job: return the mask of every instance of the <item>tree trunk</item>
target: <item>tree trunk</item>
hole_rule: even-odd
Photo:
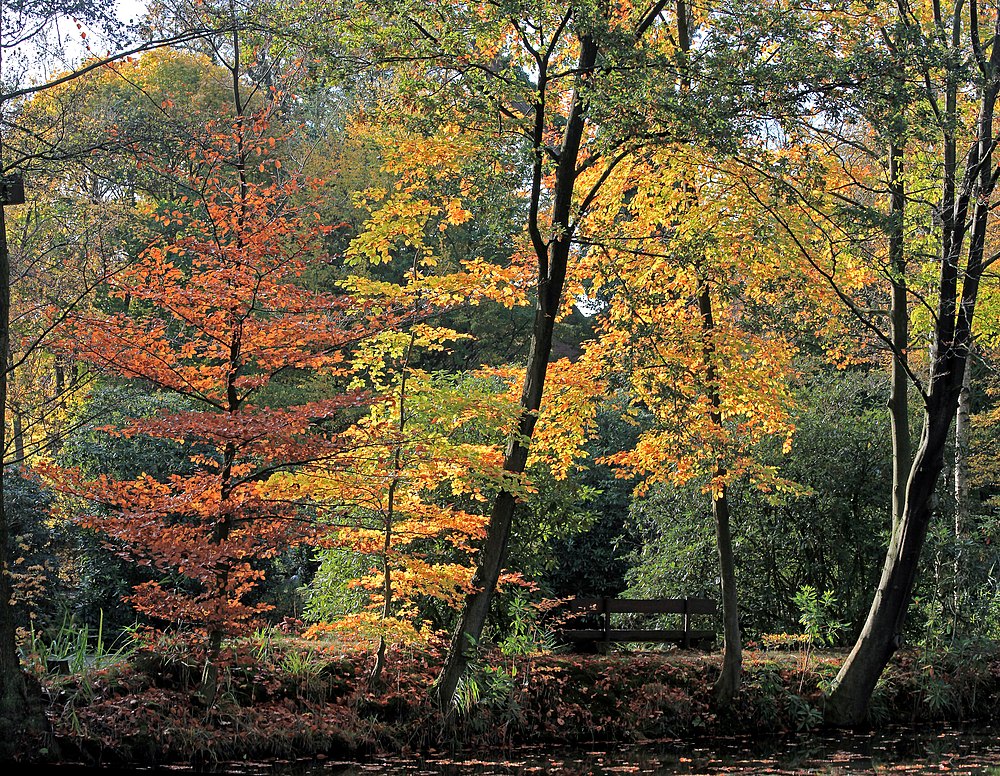
[[[912,444],[909,426],[909,405],[908,401],[909,381],[907,355],[909,346],[908,333],[908,307],[904,242],[905,191],[902,179],[903,159],[903,147],[895,142],[890,145],[889,162],[889,183],[891,195],[889,227],[889,255],[891,270],[892,301],[891,306],[892,341],[894,350],[889,408],[892,443],[892,506],[891,527],[895,530],[903,514],[907,481],[912,461]]]
[[[962,572],[963,560],[963,539],[969,525],[970,515],[969,463],[970,447],[971,389],[971,362],[967,362],[964,372],[955,423],[954,484],[954,543],[952,613],[953,617],[952,640],[956,637],[959,627],[962,604],[962,592],[965,583]]]
[[[562,300],[572,236],[570,222],[579,154],[585,126],[585,100],[582,90],[583,81],[591,76],[597,57],[596,41],[585,35],[581,39],[577,78],[561,146],[553,190],[551,240],[543,244],[537,220],[537,203],[541,188],[541,163],[543,152],[544,72],[539,75],[540,90],[536,106],[535,158],[533,172],[533,203],[529,223],[539,267],[536,304],[530,349],[520,403],[521,411],[517,428],[506,448],[503,469],[514,478],[523,473],[528,457],[528,447],[541,406],[555,320]],[[491,601],[506,557],[517,499],[509,489],[501,488],[494,502],[483,547],[459,623],[453,635],[446,662],[436,683],[435,693],[442,707],[450,709],[458,685],[476,651],[489,611]]]
[[[729,706],[740,688],[742,668],[742,651],[736,583],[735,563],[730,526],[730,516],[729,505],[725,486],[719,494],[713,498],[713,515],[715,520],[716,538],[720,567],[724,645],[722,669],[714,688],[717,701],[724,707]]]
[[[735,563],[730,524],[730,513],[725,480],[728,471],[720,459],[713,472],[712,495],[712,506],[716,532],[716,541],[719,560],[724,634],[723,667],[715,686],[716,697],[721,706],[728,706],[739,691],[742,668],[742,652],[736,584]],[[711,289],[708,282],[699,269],[697,295],[702,328],[702,364],[705,371],[705,389],[711,408],[711,422],[721,430],[722,424],[721,399],[716,365],[715,328]]]
[[[955,538],[960,539],[963,535],[970,519],[970,492],[968,476],[969,471],[971,400],[971,364],[967,363],[965,368],[956,417],[955,430],[954,492],[955,502],[955,511],[954,528]]]
[[[995,182],[992,160],[994,145],[994,110],[1000,88],[1000,47],[992,48],[989,62],[980,62],[984,75],[976,140],[966,158],[966,166],[961,186],[956,187],[957,157],[950,125],[945,125],[942,216],[942,243],[938,285],[938,302],[933,339],[929,390],[925,394],[923,428],[919,445],[910,470],[902,516],[893,531],[882,574],[866,623],[853,649],[836,678],[826,706],[826,722],[842,727],[863,724],[872,692],[888,661],[901,643],[903,627],[916,576],[920,554],[935,507],[935,491],[944,466],[944,453],[957,407],[973,337],[973,323],[980,282],[983,273],[986,234]],[[957,90],[953,73],[949,75],[946,109],[948,117],[956,116]],[[1000,35],[1000,16],[994,24],[994,38]],[[967,250],[963,273],[961,256]],[[978,24],[969,28],[978,36]],[[956,15],[956,40],[959,21]]]
[[[247,153],[244,142],[243,127],[246,106],[241,97],[241,48],[234,1],[230,0],[229,8],[233,24],[232,30],[233,62],[231,66],[226,64],[232,79],[232,93],[237,130],[234,134],[235,142],[235,169],[239,180],[240,194],[236,209],[237,224],[244,224],[248,182],[246,173]],[[234,485],[233,471],[238,450],[231,440],[225,445],[220,472],[220,493],[219,510],[210,541],[221,546],[227,542],[235,524],[229,505]],[[243,402],[237,389],[237,381],[244,366],[243,339],[245,318],[233,314],[229,345],[226,403],[226,411],[232,415],[242,410]],[[221,624],[208,628],[206,664],[202,679],[202,695],[208,707],[214,706],[219,684],[219,661],[224,634]],[[225,605],[231,567],[230,560],[216,562],[216,575],[217,598]],[[236,243],[239,248],[243,247],[241,235],[236,231]]]
[[[60,406],[64,406],[64,399],[63,395],[66,389],[65,371],[61,356],[56,356],[54,366],[54,375],[55,379],[54,398],[60,401]]]
[[[835,681],[835,688],[827,700],[825,715],[827,723],[839,726],[858,726],[865,721],[870,697],[881,674],[893,654],[902,642],[902,630],[916,576],[920,553],[934,509],[933,497],[937,482],[943,468],[945,443],[952,418],[945,411],[926,412],[923,435],[916,454],[908,484],[903,516],[892,536],[880,582],[867,619],[858,640]]]
[[[13,465],[19,469],[24,466],[25,458],[24,435],[22,413],[21,408],[15,404],[10,407],[12,418],[12,428],[14,455],[14,460]]]
[[[399,438],[393,452],[393,475],[388,487],[383,539],[383,577],[382,584],[383,604],[380,618],[384,621],[391,615],[393,594],[391,566],[391,549],[395,510],[396,494],[401,480],[403,467],[402,448],[406,424],[406,392],[408,371],[416,336],[415,330],[411,335],[402,361],[398,402],[399,417],[397,427]],[[384,635],[380,635],[374,663],[369,677],[372,684],[378,684],[384,669],[387,644]]]

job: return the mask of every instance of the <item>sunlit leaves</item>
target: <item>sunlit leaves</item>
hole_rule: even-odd
[[[650,163],[623,168],[605,191],[607,198],[594,215],[595,241],[584,263],[590,282],[587,293],[603,302],[598,314],[604,330],[593,355],[603,360],[607,374],[627,375],[637,410],[652,415],[653,428],[642,435],[635,448],[610,455],[608,460],[641,477],[642,492],[653,484],[699,482],[716,495],[726,485],[746,477],[763,491],[789,488],[774,471],[760,464],[756,451],[766,440],[776,440],[788,451],[794,429],[790,414],[796,350],[786,311],[794,312],[796,273],[783,257],[780,239],[761,240],[767,232],[758,207],[726,169],[700,160],[692,152],[665,150]],[[708,294],[712,311],[710,325],[698,303],[700,294]],[[620,186],[621,199],[610,196]]]

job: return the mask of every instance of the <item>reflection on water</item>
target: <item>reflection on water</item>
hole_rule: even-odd
[[[1000,731],[920,730],[906,729],[872,734],[831,733],[799,738],[756,740],[744,738],[714,739],[685,745],[673,741],[588,750],[561,750],[550,747],[519,748],[501,755],[450,757],[432,754],[424,757],[381,759],[366,763],[332,763],[292,766],[272,771],[276,776],[369,776],[382,773],[408,776],[514,774],[708,774],[733,773],[845,775],[850,774],[971,774],[1000,776]]]
[[[399,774],[403,776],[466,776],[554,774],[582,775],[645,774],[823,774],[838,776],[853,774],[974,774],[978,776],[1000,776],[1000,730],[978,730],[898,728],[873,734],[829,733],[794,738],[714,738],[688,743],[665,741],[572,749],[549,746],[521,747],[502,753],[493,752],[459,756],[437,753],[354,762],[326,760],[230,763],[214,771],[229,776],[371,776],[375,774]],[[176,766],[156,769],[131,769],[128,773],[192,774],[190,769]],[[61,776],[95,776],[95,768],[55,768]]]

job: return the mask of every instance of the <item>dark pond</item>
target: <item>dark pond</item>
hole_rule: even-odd
[[[704,740],[696,743],[660,742],[624,745],[618,748],[564,749],[549,747],[523,747],[500,753],[467,754],[456,756],[441,754],[377,759],[360,763],[325,761],[232,764],[222,772],[244,776],[368,776],[372,774],[399,774],[403,776],[515,774],[708,774],[733,773],[786,774],[994,774],[1000,776],[1000,730],[916,729],[908,728],[869,734],[833,733],[793,738],[753,739],[741,738]],[[178,768],[173,774],[186,772]]]
[[[324,772],[339,776],[359,776],[378,773],[395,773],[417,776],[428,774],[524,774],[547,773],[580,774],[680,773],[693,774],[732,773],[824,774],[909,773],[1000,774],[1000,731],[906,730],[874,734],[841,733],[765,740],[739,739],[715,739],[689,744],[666,742],[624,746],[618,749],[566,750],[534,748],[516,749],[506,754],[506,759],[434,756],[421,759],[392,759],[360,764],[333,763],[322,769],[303,771],[311,776]]]

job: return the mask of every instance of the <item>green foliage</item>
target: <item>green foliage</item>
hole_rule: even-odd
[[[598,494],[594,488],[585,483],[583,476],[576,472],[565,479],[557,479],[544,467],[533,467],[528,473],[536,490],[526,499],[511,538],[511,563],[531,579],[543,578],[557,567],[562,557],[552,549],[588,531],[597,517],[591,506]]]
[[[551,653],[557,650],[557,641],[552,632],[539,626],[539,608],[532,604],[525,593],[519,591],[509,600],[507,611],[507,620],[509,624],[505,634],[498,642],[498,648],[501,654],[511,658],[541,653]],[[512,660],[511,674],[517,674]]]
[[[367,599],[366,593],[351,585],[351,581],[359,578],[370,568],[370,559],[361,553],[342,547],[331,547],[320,550],[317,554],[319,566],[315,576],[305,591],[304,619],[315,622],[329,622],[342,615],[361,611]]]
[[[189,473],[192,467],[188,456],[195,451],[194,446],[140,435],[129,437],[107,433],[107,427],[120,427],[137,418],[154,416],[159,411],[181,411],[190,405],[171,394],[151,391],[140,381],[102,380],[98,381],[87,404],[78,408],[72,420],[72,430],[57,451],[56,460],[67,466],[78,466],[88,476],[106,475],[124,480],[145,473],[164,482],[173,474]],[[151,570],[137,567],[94,531],[81,528],[74,522],[59,517],[57,510],[54,526],[60,541],[59,555],[68,587],[61,592],[67,604],[80,620],[93,626],[103,617],[110,629],[122,629],[135,621],[136,612],[121,600],[135,585],[153,578]],[[95,505],[88,505],[86,509],[101,509]]]
[[[580,531],[551,539],[542,551],[549,564],[539,578],[540,585],[551,597],[614,595],[626,589],[625,575],[629,567],[628,555],[639,551],[637,537],[629,534],[626,525],[632,499],[633,481],[616,476],[614,468],[597,461],[603,456],[634,443],[638,430],[635,424],[626,420],[616,399],[612,397],[602,402],[596,412],[596,427],[586,444],[587,466],[571,473],[572,479],[588,489],[587,511],[593,515],[586,523],[580,523]],[[658,570],[650,569],[650,578],[663,576]]]
[[[37,632],[33,625],[29,629],[29,637],[23,648],[28,665],[34,663],[40,671],[77,674],[87,670],[97,670],[129,660],[136,650],[135,629],[126,629],[115,638],[107,642],[104,627],[103,611],[94,632],[87,624],[78,624],[73,615],[65,614],[61,624],[53,633]]]
[[[52,498],[37,482],[22,476],[20,472],[12,470],[5,473],[3,493],[5,512],[8,523],[8,545],[6,549],[17,605],[15,612],[17,626],[24,627],[37,623],[48,623],[57,617],[60,607],[68,604],[66,586],[59,573],[69,536],[65,526],[53,525],[48,514]]]
[[[786,694],[787,713],[796,731],[801,732],[816,729],[823,723],[822,711],[812,704],[806,699],[797,694]]]
[[[821,594],[814,588],[805,584],[798,590],[793,599],[801,613],[799,619],[808,645],[812,647],[824,647],[831,646],[836,642],[838,634],[847,626],[845,624],[832,618],[836,607],[836,598],[831,590],[825,591]]]
[[[868,608],[889,523],[887,508],[890,491],[889,445],[883,434],[884,380],[861,371],[840,373],[819,368],[798,386],[799,408],[792,451],[786,456],[772,449],[763,460],[779,467],[779,475],[803,485],[804,494],[773,497],[746,486],[733,487],[728,494],[732,513],[742,628],[751,638],[798,630],[800,613],[792,600],[801,585],[838,592],[829,617],[848,626],[838,635],[851,638],[859,629]],[[657,598],[706,593],[717,598],[717,565],[711,509],[697,483],[685,488],[656,487],[644,498],[633,501],[629,515],[629,528],[636,546],[627,578],[632,594]]]
[[[811,654],[815,648],[830,646],[835,643],[838,633],[845,628],[846,624],[835,620],[832,615],[836,605],[836,599],[832,591],[826,591],[821,595],[812,586],[804,585],[798,590],[793,599],[800,612],[799,622],[803,629],[804,643],[801,668],[800,691],[808,668]]]
[[[939,501],[940,519],[934,520],[929,528],[913,600],[913,613],[907,624],[907,635],[912,642],[928,650],[955,649],[967,644],[980,644],[1000,637],[1000,581],[993,572],[1000,562],[1000,515],[990,503],[982,498],[993,485],[989,485],[977,493],[973,488],[970,513],[966,518],[960,534],[956,535],[954,517],[955,504],[952,495],[945,488]]]
[[[470,718],[481,717],[485,713],[495,714],[499,711],[503,720],[508,723],[517,717],[519,707],[515,700],[515,692],[517,685],[515,675],[505,666],[490,666],[471,666],[460,681],[455,693],[454,706],[459,715]]]
[[[62,465],[79,467],[88,476],[108,475],[118,479],[127,479],[146,473],[162,482],[172,474],[188,473],[191,469],[190,456],[198,451],[193,446],[143,435],[126,436],[107,433],[107,429],[122,427],[135,419],[151,417],[160,412],[180,412],[191,408],[191,403],[171,393],[151,390],[140,381],[101,380],[93,391],[86,406],[81,407],[73,420],[74,428],[59,449],[57,459]]]

